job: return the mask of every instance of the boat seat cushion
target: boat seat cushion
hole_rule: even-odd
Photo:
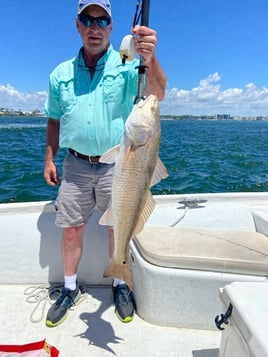
[[[268,276],[268,239],[261,233],[241,231],[233,231],[210,229],[196,229],[149,225],[145,225],[144,230],[134,238],[134,243],[142,257],[150,263],[162,267],[188,269],[223,272],[264,276]]]

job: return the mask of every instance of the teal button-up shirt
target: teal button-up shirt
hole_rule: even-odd
[[[122,64],[119,53],[110,46],[109,50],[103,57],[99,59],[94,76],[91,78],[88,67],[85,64],[81,49],[77,57],[71,60],[62,63],[54,69],[50,76],[49,87],[49,93],[45,108],[46,115],[50,118],[60,120],[60,134],[59,143],[60,147],[71,148],[83,154],[95,156],[103,154],[106,151],[119,143],[124,131],[124,124],[133,106],[134,99],[137,94],[138,80],[138,72],[137,67],[139,63],[137,59],[133,61]]]

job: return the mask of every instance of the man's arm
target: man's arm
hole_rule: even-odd
[[[50,118],[48,119],[47,128],[47,139],[46,152],[44,172],[44,177],[46,181],[49,185],[57,185],[58,183],[58,177],[56,165],[54,163],[54,159],[58,150],[59,146],[59,132],[60,122],[61,121]]]
[[[147,96],[151,94],[153,94],[157,96],[159,101],[163,100],[165,95],[166,80],[166,76],[161,68],[159,63],[156,57],[154,56],[153,55],[150,62],[147,66],[146,71],[146,79],[145,96]]]

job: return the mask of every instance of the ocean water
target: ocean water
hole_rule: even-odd
[[[167,168],[169,177],[152,188],[153,194],[195,193],[218,192],[261,192],[268,191],[268,121],[196,120],[161,120],[162,137],[160,151],[160,156]],[[43,178],[43,171],[46,135],[46,118],[22,117],[0,117],[0,203],[51,200],[56,198],[58,187],[51,187],[46,184]],[[62,163],[66,150],[59,150],[56,160],[60,175],[62,171]]]

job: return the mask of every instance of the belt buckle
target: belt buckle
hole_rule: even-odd
[[[92,164],[97,165],[98,163],[99,162],[95,162],[91,160],[91,157],[93,156],[88,156],[88,160],[90,164]]]

